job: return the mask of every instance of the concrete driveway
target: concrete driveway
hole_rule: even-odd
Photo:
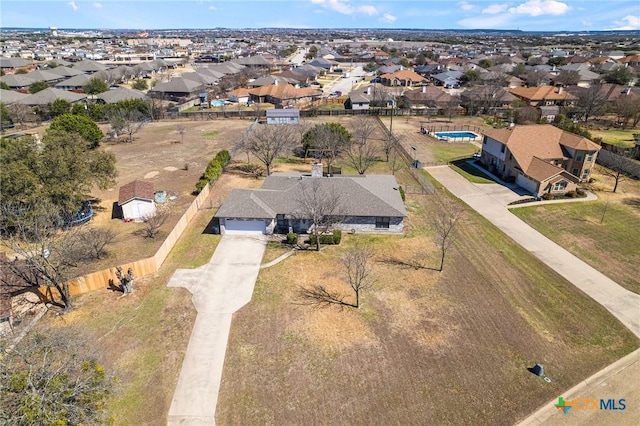
[[[527,250],[607,309],[636,335],[640,337],[640,295],[627,290],[544,236],[514,215],[505,207],[508,200],[508,188],[495,184],[473,184],[447,166],[425,168],[429,173],[451,192],[491,222]],[[514,200],[521,195],[513,193]]]
[[[250,301],[266,245],[267,240],[265,236],[224,235],[221,240],[208,264],[193,270],[177,270],[168,283],[168,287],[185,287],[192,293],[197,315],[168,416],[168,425],[199,426],[210,426],[215,424],[215,413],[231,322],[233,313]]]

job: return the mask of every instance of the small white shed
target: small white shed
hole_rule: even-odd
[[[154,215],[156,211],[156,207],[154,199],[154,190],[152,184],[142,181],[137,180],[120,187],[119,192],[118,205],[122,210],[123,219],[126,221],[134,220],[135,221],[142,221],[146,217]]]

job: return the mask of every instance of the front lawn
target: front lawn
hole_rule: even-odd
[[[638,340],[607,311],[525,251],[488,222],[460,204],[456,207],[467,210],[467,219],[460,229],[460,238],[448,256],[442,273],[430,269],[438,264],[438,254],[429,220],[432,214],[428,196],[408,196],[409,216],[404,236],[344,235],[341,246],[330,246],[319,252],[303,252],[259,273],[252,301],[234,315],[216,415],[219,424],[514,424],[551,399],[638,346]],[[377,277],[375,288],[362,294],[360,309],[314,308],[299,304],[298,288],[318,284],[349,295],[339,260],[341,254],[356,243],[371,245],[375,253],[372,259]],[[553,382],[547,383],[526,369],[540,362]],[[402,265],[399,261],[424,264],[425,270]]]
[[[455,161],[451,164],[451,168],[471,182],[474,183],[484,184],[487,183],[496,183],[490,176],[486,174],[480,169],[471,165],[467,162],[467,158],[462,160]]]
[[[637,267],[640,263],[640,212],[634,203],[619,203],[603,201],[569,203],[517,208],[510,210],[540,232],[615,281],[622,286],[636,293],[640,293],[640,284]]]

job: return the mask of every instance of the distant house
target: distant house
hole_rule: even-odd
[[[261,189],[236,189],[231,192],[215,216],[220,222],[220,229],[222,234],[246,233],[268,234],[293,232],[302,233],[311,232],[312,221],[301,210],[298,201],[302,192],[316,189],[320,192],[335,193],[340,194],[340,205],[337,210],[342,220],[334,227],[350,232],[367,232],[400,233],[403,229],[403,221],[407,214],[395,178],[390,175],[367,175],[322,177],[322,165],[318,163],[319,169],[309,174],[272,174],[266,178]]]
[[[382,74],[380,77],[381,83],[388,86],[399,86],[408,87],[424,85],[429,81],[424,77],[418,74],[413,71],[404,69],[392,73]]]
[[[552,125],[518,125],[509,129],[494,129],[486,131],[483,139],[481,162],[493,173],[508,181],[511,180],[538,197],[545,193],[562,194],[577,189],[580,182],[588,180],[595,163],[600,146],[585,138],[562,130]]]
[[[443,86],[446,88],[455,88],[459,87],[460,83],[460,79],[463,74],[461,71],[448,71],[432,75],[431,78],[436,85]]]
[[[518,87],[509,89],[510,93],[535,107],[556,105],[559,106],[572,106],[577,98],[562,87],[548,86],[540,86],[538,87]]]
[[[447,108],[449,104],[453,99],[453,97],[440,88],[433,86],[424,86],[419,90],[408,90],[403,93],[403,96],[409,101],[411,108],[420,109],[424,108],[433,109],[438,113]]]
[[[250,90],[245,88],[239,88],[234,90],[233,90],[228,93],[228,99],[230,102],[234,102],[242,104],[248,103],[250,96]]]
[[[122,219],[127,220],[142,221],[147,217],[154,215],[156,211],[153,186],[149,183],[136,180],[119,188],[118,207],[122,208]]]
[[[289,108],[287,109],[272,109],[266,110],[266,114],[267,124],[299,124],[300,114],[300,109]]]

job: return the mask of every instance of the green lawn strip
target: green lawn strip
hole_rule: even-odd
[[[634,133],[640,133],[639,129],[631,129],[627,130],[590,130],[593,137],[598,137],[602,138],[604,142],[614,145],[621,146],[621,147],[630,148],[634,146]]]
[[[495,181],[488,176],[479,169],[467,163],[466,160],[459,160],[461,161],[456,161],[451,164],[451,168],[471,182],[474,183],[484,184],[489,183],[495,183]]]
[[[467,157],[470,157],[481,149],[470,143],[457,143],[435,142],[430,147],[436,161],[443,163],[448,163],[454,160]]]
[[[618,283],[633,292],[640,293],[640,285],[635,266],[640,260],[640,231],[638,214],[632,207],[622,204],[607,203],[600,201],[571,203],[519,208],[510,210],[515,214],[540,232]]]

